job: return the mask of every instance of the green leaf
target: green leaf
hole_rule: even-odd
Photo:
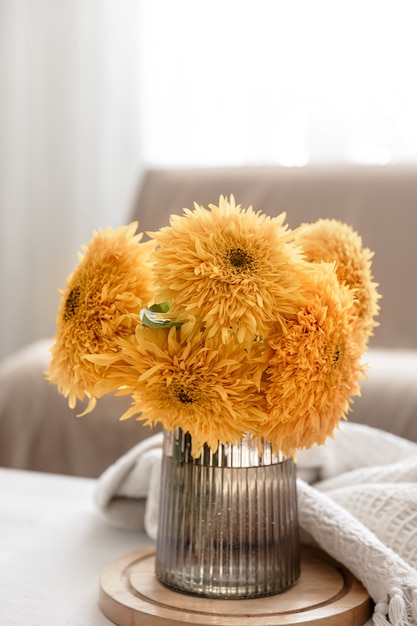
[[[152,305],[149,309],[149,311],[154,312],[163,313],[168,312],[170,308],[170,304],[169,301],[168,301],[161,303]]]
[[[161,317],[161,313],[165,313],[168,312],[170,307],[169,302],[164,302],[164,303],[152,305],[150,308],[145,308],[141,310],[140,314],[140,318],[143,324],[151,328],[169,328],[173,326],[179,327],[182,323],[177,322]]]

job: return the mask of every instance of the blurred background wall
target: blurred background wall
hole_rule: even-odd
[[[314,162],[350,162],[387,164],[417,161],[417,88],[414,65],[417,54],[414,2],[403,0],[353,0],[346,2],[299,0],[106,0],[0,0],[0,358],[35,339],[54,335],[59,292],[77,262],[77,250],[90,239],[93,229],[126,223],[144,168],[151,166],[276,164],[300,168]]]

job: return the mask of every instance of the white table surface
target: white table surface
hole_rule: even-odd
[[[112,526],[100,517],[94,506],[95,481],[90,479],[0,468],[0,626],[111,626],[112,622],[103,615],[98,604],[99,576],[104,567],[116,559],[153,543],[144,533],[124,530]],[[363,626],[372,626],[370,620]]]
[[[0,626],[108,626],[112,624],[101,612],[98,603],[99,576],[103,568],[117,558],[151,544],[151,540],[143,533],[133,532],[115,528],[100,518],[94,507],[93,497],[95,480],[0,468]]]

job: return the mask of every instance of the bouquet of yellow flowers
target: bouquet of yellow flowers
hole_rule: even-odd
[[[191,434],[194,457],[199,455],[205,443],[215,452],[219,442],[233,444],[247,434],[272,444],[272,450],[295,456],[296,450],[324,443],[348,412],[353,396],[360,394],[360,382],[367,374],[361,358],[376,324],[379,295],[371,271],[372,251],[363,247],[361,238],[350,226],[327,218],[289,230],[284,213],[274,218],[236,204],[234,198],[219,197],[219,205],[195,206],[171,217],[170,225],[148,234],[150,240],[143,242],[137,223],[97,232],[80,254],[79,264],[66,283],[57,317],[57,332],[47,375],[74,408],[77,400],[89,399],[85,414],[93,409],[96,399],[108,393],[132,396],[132,405],[120,419],[136,416],[150,426],[160,423],[168,430],[179,428]]]

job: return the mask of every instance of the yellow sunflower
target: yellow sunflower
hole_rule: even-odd
[[[150,253],[154,246],[153,242],[140,243],[143,234],[135,234],[138,225],[136,222],[127,226],[95,232],[89,244],[82,248],[84,254],[79,253],[79,265],[69,277],[65,291],[61,291],[62,297],[57,317],[57,331],[54,344],[51,349],[52,357],[46,376],[51,383],[57,384],[60,393],[69,398],[69,406],[74,409],[77,399],[90,398],[87,412],[92,409],[98,396],[94,391],[95,384],[105,375],[105,369],[85,358],[87,355],[112,353],[118,350],[118,339],[134,333],[135,326],[139,323],[139,312],[152,296]]]
[[[353,292],[345,285],[339,284],[333,264],[321,264],[314,266],[313,275],[314,282],[310,297],[292,321],[288,322],[287,333],[283,335],[280,329],[268,338],[269,354],[269,365],[266,374],[268,380],[267,399],[269,407],[269,421],[261,427],[259,434],[272,442],[274,449],[293,455],[297,449],[308,448],[315,444],[321,445],[333,432],[340,420],[346,416],[352,396],[360,394],[359,380],[365,378],[365,369],[361,361],[361,349],[353,338],[352,314]]]
[[[339,282],[344,283],[354,290],[355,296],[353,311],[358,321],[356,328],[364,349],[377,324],[375,318],[379,311],[378,301],[380,297],[377,290],[378,284],[373,282],[372,269],[373,252],[363,246],[361,237],[351,226],[333,219],[321,219],[311,224],[304,224],[294,231],[295,240],[303,249],[309,261],[314,262],[336,262],[336,270]]]
[[[301,254],[291,241],[292,237],[284,224],[285,214],[273,218],[253,211],[252,206],[245,210],[235,203],[233,196],[228,200],[221,195],[218,206],[209,205],[209,210],[195,203],[194,210],[184,209],[184,215],[171,217],[170,226],[150,234],[158,244],[155,254],[156,302],[171,301],[170,315],[178,319],[186,319],[189,315],[201,320],[211,336],[220,335],[225,342],[230,332],[236,334],[239,342],[247,345],[257,336],[263,336],[269,323],[277,320],[284,325],[286,316],[296,312],[302,300],[303,280]]]
[[[118,355],[90,358],[108,366],[108,372],[111,382],[100,382],[102,392],[119,385],[119,394],[133,395],[133,405],[120,419],[126,419],[139,414],[137,418],[152,426],[159,422],[169,430],[180,428],[192,435],[192,456],[199,455],[204,444],[208,445],[213,451],[217,450],[218,442],[234,443],[247,433],[255,431],[267,418],[265,396],[259,392],[255,380],[258,367],[257,357],[263,346],[256,342],[249,353],[233,338],[224,343],[218,338],[210,338],[196,326],[184,324],[180,329],[175,327],[158,329],[138,326],[134,337],[121,342],[121,350]]]

